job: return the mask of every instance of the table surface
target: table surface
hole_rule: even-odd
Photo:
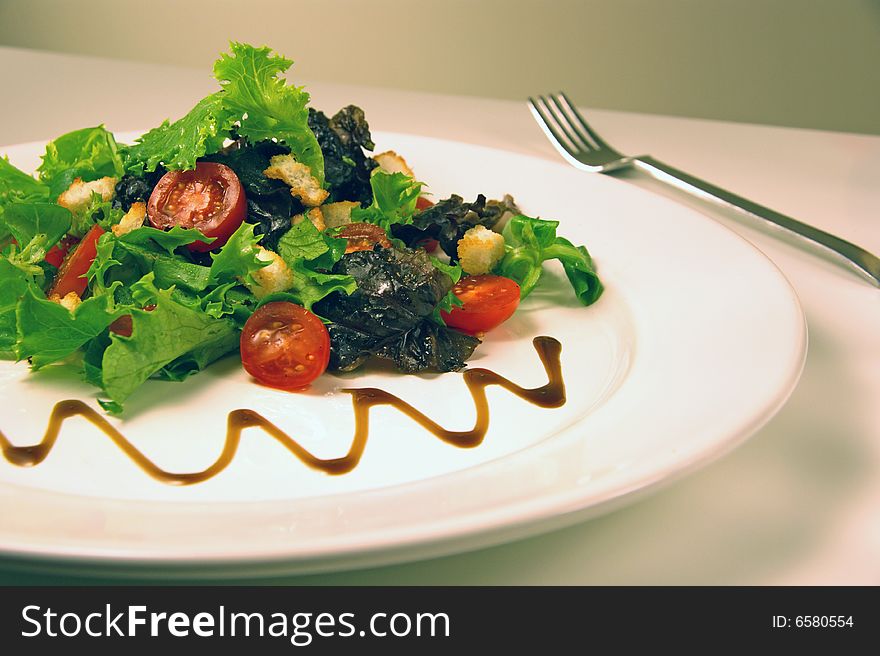
[[[816,584],[880,584],[880,292],[831,258],[729,211],[680,193],[636,172],[623,176],[630,182],[695,208],[744,236],[779,266],[797,291],[809,323],[809,351],[802,379],[787,405],[748,442],[721,460],[626,508],[563,530],[488,549],[424,561],[365,570],[270,579],[275,584],[736,584],[755,585]],[[586,112],[595,128],[623,152],[647,153],[880,254],[880,137],[591,110]],[[0,145],[43,140],[102,120],[113,131],[137,130],[183,114],[200,98],[216,88],[208,71],[0,48],[0,88],[5,89]],[[481,98],[459,97],[306,81],[315,106],[331,110],[353,102],[363,107],[374,129],[432,135],[559,160],[522,103]],[[0,584],[102,583],[100,579],[23,569],[21,563],[0,560]]]

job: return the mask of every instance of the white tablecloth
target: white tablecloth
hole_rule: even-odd
[[[477,552],[377,569],[271,580],[276,583],[413,584],[880,584],[880,292],[833,260],[797,242],[635,173],[625,179],[701,210],[750,240],[781,268],[799,294],[809,325],[809,353],[802,380],[788,403],[774,419],[743,446],[720,461],[631,506],[565,530]],[[648,153],[729,189],[880,253],[880,137],[589,110],[590,123],[623,152]],[[3,93],[0,145],[39,140],[102,121],[113,131],[138,130],[182,114],[216,86],[209,72],[0,48],[0,87]],[[373,129],[427,134],[556,159],[557,155],[532,120],[525,103],[306,82],[316,106],[331,111],[350,102],[363,106]],[[17,563],[0,562],[0,582],[28,584],[60,581],[59,577],[22,572]],[[87,583],[98,579],[70,578],[70,582]]]

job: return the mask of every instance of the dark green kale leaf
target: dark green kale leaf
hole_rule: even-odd
[[[454,195],[416,214],[411,224],[400,224],[392,226],[392,235],[401,240],[408,246],[413,247],[419,242],[428,238],[436,239],[445,253],[455,262],[458,258],[457,244],[467,230],[481,224],[490,229],[496,226],[506,213],[518,214],[519,210],[510,196],[506,196],[502,201],[487,201],[484,195],[480,194],[473,203],[464,202],[462,197]]]
[[[413,373],[429,370],[445,372],[461,369],[480,341],[436,323],[433,319],[434,310],[445,297],[453,284],[452,278],[434,265],[430,257],[421,249],[415,250],[377,247],[372,251],[360,251],[347,254],[334,266],[333,273],[353,276],[358,288],[349,295],[334,292],[315,304],[312,310],[332,322],[328,327],[331,338],[330,369],[348,371],[356,368],[371,355],[391,360],[402,372]]]
[[[374,147],[368,125],[360,108],[350,105],[342,109],[329,119],[324,113],[310,108],[309,113],[309,126],[315,135],[321,148],[324,158],[325,183],[330,195],[329,202],[348,200],[358,202],[365,206],[372,202],[372,191],[370,185],[370,173],[377,165],[373,159],[365,155],[364,149],[372,151]]]

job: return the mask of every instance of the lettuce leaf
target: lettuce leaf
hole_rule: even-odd
[[[55,197],[68,188],[75,178],[80,178],[87,182],[107,176],[120,178],[124,172],[122,160],[114,136],[102,126],[80,129],[61,136],[48,144],[38,171],[40,180],[48,186],[52,197]]]
[[[71,214],[69,210],[53,203],[45,202],[17,202],[6,207],[3,218],[9,231],[23,249],[36,238],[40,237],[41,245],[47,250],[61,239],[71,227]]]
[[[20,300],[27,290],[30,282],[27,274],[4,257],[0,257],[0,357],[7,358],[14,357],[14,347],[17,340],[16,319],[16,309]]]
[[[315,136],[308,124],[308,110],[309,94],[300,87],[287,85],[282,75],[294,62],[279,55],[274,55],[268,47],[256,48],[247,44],[230,42],[231,55],[225,53],[214,63],[214,75],[223,88],[221,101],[224,108],[233,114],[240,122],[237,133],[253,142],[274,139],[284,142],[290,149],[296,160],[310,167],[313,176],[324,183],[324,165],[322,152]]]
[[[353,276],[329,272],[345,252],[346,240],[328,236],[317,229],[310,221],[305,220],[294,225],[278,241],[278,253],[294,274],[294,284],[287,298],[311,311],[313,304],[334,292],[340,292],[347,295],[355,292],[356,284]]]
[[[266,266],[270,263],[257,257],[260,248],[259,243],[262,236],[254,234],[255,225],[243,222],[217,254],[212,254],[212,260],[209,276],[209,282],[213,284],[221,284],[231,282],[239,282],[247,280],[251,273]]]
[[[71,224],[71,213],[66,209],[49,202],[16,202],[7,206],[2,219],[2,225],[16,242],[7,244],[1,256],[9,263],[25,274],[29,282],[43,281],[47,265],[44,261],[47,252],[65,233]],[[5,282],[0,278],[0,286]]]
[[[149,378],[168,368],[164,377],[179,380],[186,375],[202,368],[238,347],[239,331],[234,322],[226,319],[217,319],[198,309],[173,300],[171,290],[160,290],[155,285],[151,273],[132,285],[133,298],[139,306],[155,305],[151,311],[131,309],[132,332],[130,337],[110,333],[109,342],[100,358],[100,384],[112,403],[104,407],[117,411],[121,410],[122,403]],[[94,380],[99,373],[93,368],[89,377]],[[88,356],[93,363],[97,358],[97,354],[92,353]]]
[[[121,236],[119,240],[129,244],[142,245],[153,243],[169,255],[173,255],[176,248],[200,241],[211,244],[216,238],[206,236],[197,229],[175,225],[170,230],[161,230],[148,226],[142,226]]]
[[[536,286],[542,275],[544,261],[554,259],[560,261],[579,301],[584,305],[590,305],[600,297],[604,288],[594,268],[591,256],[584,246],[575,246],[565,238],[555,235],[559,221],[545,220],[518,215],[510,220],[503,231],[507,252],[495,271],[516,281],[521,286],[521,297],[525,298]]]
[[[17,202],[33,202],[48,201],[50,193],[48,186],[10,164],[7,157],[0,157],[0,244],[9,239],[10,233],[3,219],[6,206]]]
[[[451,288],[440,301],[432,314],[432,318],[437,325],[446,326],[445,322],[442,317],[441,312],[449,312],[456,307],[460,307],[464,304],[457,296]],[[449,264],[444,262],[433,256],[429,256],[434,267],[445,273],[452,280],[453,284],[458,283],[463,275],[463,270],[459,264]]]
[[[316,267],[330,269],[338,261],[345,252],[347,241],[343,238],[332,237],[317,229],[310,221],[305,220],[294,225],[279,239],[277,251],[289,266],[297,260],[311,260]]]
[[[123,148],[125,170],[130,173],[136,175],[155,171],[160,164],[169,170],[194,169],[197,159],[221,148],[235,120],[232,114],[223,103],[222,92],[217,92],[200,100],[189,113],[172,123],[167,120],[137,139],[135,144]]]
[[[375,170],[372,175],[370,181],[373,194],[373,202],[368,208],[355,208],[352,212],[351,217],[353,222],[366,222],[376,224],[389,231],[392,225],[412,223],[417,201],[423,184],[400,172],[390,173],[380,170]]]
[[[16,327],[18,339],[15,350],[18,359],[28,358],[35,370],[57,361],[69,355],[99,335],[116,319],[131,311],[114,303],[112,292],[85,300],[72,312],[55,302],[48,300],[30,285],[19,302],[16,311]]]

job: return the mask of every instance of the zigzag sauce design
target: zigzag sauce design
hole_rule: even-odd
[[[370,409],[375,406],[392,406],[445,442],[461,448],[474,448],[483,441],[489,426],[489,409],[485,389],[494,384],[537,406],[549,408],[562,406],[566,401],[560,361],[561,344],[553,338],[543,336],[534,338],[533,343],[548,376],[548,384],[528,390],[489,370],[480,368],[466,370],[462,375],[474,401],[476,413],[475,428],[465,431],[452,431],[445,429],[408,403],[396,396],[377,388],[344,389],[352,396],[355,419],[354,437],[349,452],[341,458],[323,459],[316,457],[274,424],[254,411],[246,409],[233,410],[228,415],[226,438],[222,452],[216,461],[202,472],[176,473],[163,470],[139,450],[102,415],[80,400],[62,400],[53,408],[45,434],[39,443],[31,446],[14,446],[0,431],[0,449],[7,460],[15,466],[28,467],[38,465],[49,455],[57,440],[64,420],[80,415],[101,431],[139,467],[154,479],[167,484],[185,486],[205,481],[219,474],[234,460],[244,429],[257,427],[280,443],[307,466],[335,476],[349,472],[358,465],[368,441]]]

